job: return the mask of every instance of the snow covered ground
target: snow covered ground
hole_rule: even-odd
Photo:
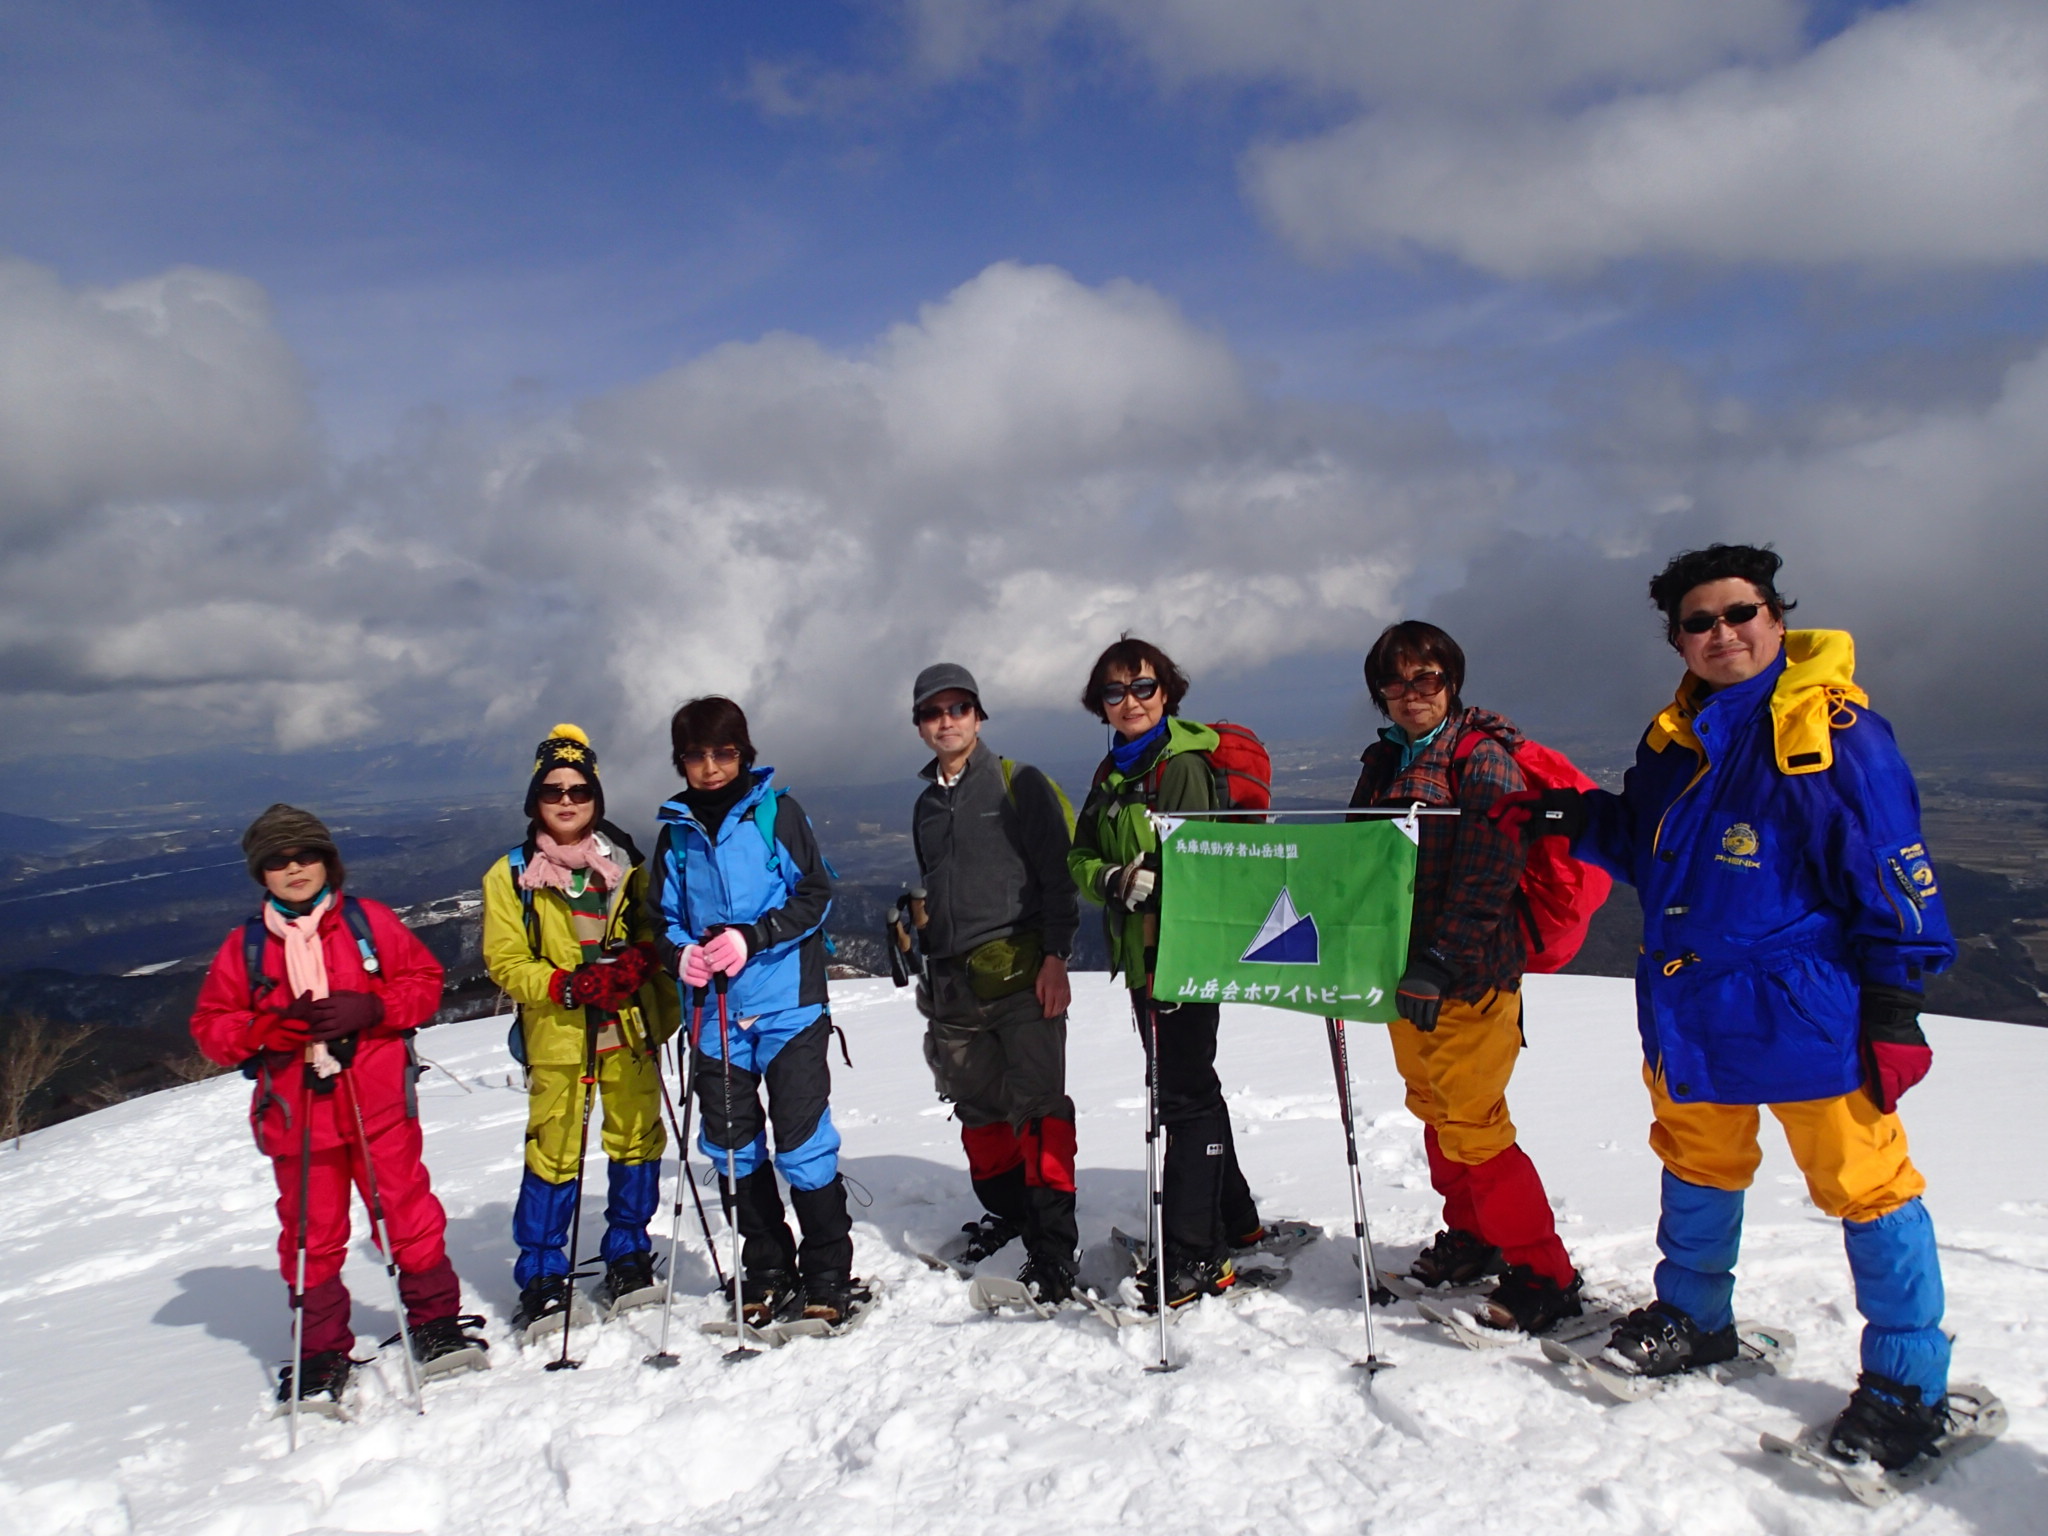
[[[1172,1330],[1181,1372],[1149,1376],[1150,1330],[1115,1336],[1079,1315],[1046,1324],[973,1315],[961,1285],[911,1257],[972,1215],[956,1131],[933,1098],[908,997],[874,981],[835,989],[856,1065],[836,1077],[847,1170],[873,1201],[857,1212],[858,1264],[889,1292],[863,1330],[727,1366],[695,1326],[714,1306],[703,1293],[678,1306],[680,1370],[646,1370],[654,1313],[583,1337],[581,1372],[549,1374],[510,1342],[509,1207],[519,1174],[524,1102],[498,1020],[445,1026],[421,1042],[452,1074],[424,1082],[428,1153],[471,1308],[492,1318],[494,1370],[433,1385],[418,1419],[366,1368],[360,1423],[311,1422],[296,1457],[267,1413],[275,1365],[288,1351],[288,1314],[273,1262],[272,1180],[244,1130],[247,1086],[238,1076],[158,1093],[31,1136],[0,1163],[0,1536],[353,1532],[913,1531],[1412,1532],[2041,1532],[2048,1469],[2048,1032],[1955,1019],[1929,1023],[1938,1065],[1905,1110],[1943,1240],[1958,1377],[1992,1384],[2013,1411],[2008,1437],[1928,1491],[1873,1515],[1765,1460],[1756,1435],[1834,1413],[1854,1381],[1856,1323],[1837,1226],[1813,1211],[1767,1117],[1767,1158],[1752,1197],[1738,1308],[1796,1329],[1802,1351],[1790,1376],[1724,1387],[1694,1381],[1627,1408],[1588,1397],[1523,1349],[1470,1354],[1400,1307],[1380,1315],[1379,1351],[1398,1364],[1366,1392],[1353,1265],[1334,1238],[1299,1257],[1287,1291],[1198,1308]],[[1548,977],[1530,982],[1529,1043],[1511,1096],[1591,1286],[1634,1303],[1647,1297],[1656,1191],[1627,982]],[[1266,1210],[1348,1230],[1348,1195],[1323,1028],[1308,1017],[1237,1008],[1225,1022],[1223,1060],[1245,1165]],[[1080,1122],[1084,1240],[1143,1224],[1142,1062],[1120,992],[1079,976],[1070,1059]],[[1424,1162],[1378,1030],[1353,1026],[1375,1239],[1398,1262],[1434,1228]],[[359,1252],[349,1270],[363,1352],[394,1328],[381,1272]],[[686,1237],[683,1288],[709,1291],[701,1247]]]

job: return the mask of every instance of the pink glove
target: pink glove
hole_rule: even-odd
[[[685,984],[692,988],[702,988],[709,985],[713,969],[707,961],[705,947],[693,944],[685,947],[681,953],[679,973]]]
[[[723,973],[729,978],[736,978],[742,971],[749,957],[749,948],[743,934],[736,928],[725,928],[705,943],[702,949],[704,960],[710,971]]]

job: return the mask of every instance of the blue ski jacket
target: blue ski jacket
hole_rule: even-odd
[[[1645,925],[1636,975],[1640,1035],[1646,1059],[1677,1101],[1759,1104],[1825,1099],[1859,1088],[1859,991],[1864,983],[1919,989],[1924,973],[1945,970],[1957,954],[1920,828],[1917,789],[1888,725],[1853,681],[1853,641],[1845,631],[1792,631],[1777,662],[1755,679],[1712,693],[1689,676],[1644,736],[1621,793],[1587,792],[1588,825],[1572,852],[1637,887]]]
[[[805,813],[786,792],[772,789],[772,767],[752,768],[753,787],[726,813],[714,839],[681,798],[664,802],[657,815],[660,827],[650,899],[659,911],[671,975],[674,971],[673,951],[701,940],[708,926],[727,925],[746,928],[751,957],[730,987],[729,1004],[737,1018],[804,1010],[803,1015],[779,1021],[792,1030],[805,1026],[827,1003],[824,923],[832,905],[832,878]]]

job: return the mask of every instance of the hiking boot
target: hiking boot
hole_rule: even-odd
[[[479,1315],[452,1314],[422,1323],[410,1330],[411,1349],[415,1360],[422,1365],[466,1349],[488,1350],[489,1345],[485,1339],[468,1331],[485,1327],[485,1319]]]
[[[1684,1310],[1661,1301],[1629,1313],[1611,1334],[1603,1352],[1634,1373],[1648,1377],[1658,1377],[1702,1369],[1735,1359],[1740,1349],[1735,1325],[1711,1333],[1702,1331]]]
[[[870,1289],[863,1283],[841,1272],[820,1272],[804,1279],[801,1316],[835,1325],[847,1321],[857,1306],[871,1299]]]
[[[1056,1306],[1072,1297],[1076,1291],[1077,1277],[1073,1265],[1056,1254],[1033,1254],[1027,1257],[1016,1278],[1041,1306]]]
[[[1826,1448],[1829,1455],[1846,1462],[1874,1462],[1887,1470],[1898,1470],[1934,1450],[1948,1426],[1944,1406],[1923,1404],[1921,1390],[1867,1371],[1860,1374],[1858,1387],[1830,1432]]]
[[[325,1351],[307,1354],[303,1361],[303,1387],[299,1395],[301,1403],[323,1399],[338,1406],[348,1383],[352,1361],[347,1351]],[[280,1369],[277,1400],[281,1405],[292,1401],[294,1368],[288,1363]]]
[[[988,1213],[978,1221],[963,1224],[962,1229],[965,1239],[956,1256],[959,1263],[975,1266],[995,1254],[1020,1235],[1020,1227],[1005,1218]]]
[[[1408,1276],[1419,1284],[1430,1288],[1468,1285],[1501,1273],[1501,1255],[1498,1249],[1471,1232],[1453,1228],[1439,1231],[1409,1267]]]
[[[526,1332],[545,1319],[559,1316],[567,1311],[571,1303],[573,1290],[570,1278],[565,1275],[542,1275],[529,1282],[520,1292],[520,1303],[511,1321],[511,1326],[515,1333]]]
[[[1228,1257],[1213,1259],[1175,1258],[1169,1253],[1167,1285],[1167,1306],[1171,1309],[1183,1308],[1206,1295],[1222,1295],[1231,1288],[1237,1279],[1234,1261]],[[1141,1307],[1148,1311],[1155,1310],[1156,1270],[1149,1266],[1135,1278]]]
[[[1495,1289],[1472,1309],[1475,1319],[1485,1326],[1502,1330],[1516,1329],[1533,1336],[1546,1334],[1562,1320],[1582,1315],[1582,1278],[1576,1273],[1565,1287],[1523,1265],[1508,1265]]]
[[[653,1255],[645,1251],[629,1253],[609,1263],[598,1287],[599,1298],[608,1310],[625,1296],[653,1287],[655,1283]]]
[[[787,1320],[801,1309],[803,1301],[794,1276],[785,1269],[766,1269],[747,1273],[741,1283],[742,1316],[746,1324],[758,1328],[773,1322]]]

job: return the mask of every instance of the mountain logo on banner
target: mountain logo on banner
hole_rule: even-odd
[[[1240,964],[1319,965],[1319,933],[1313,916],[1297,913],[1288,889],[1283,887],[1258,932],[1240,958]]]

